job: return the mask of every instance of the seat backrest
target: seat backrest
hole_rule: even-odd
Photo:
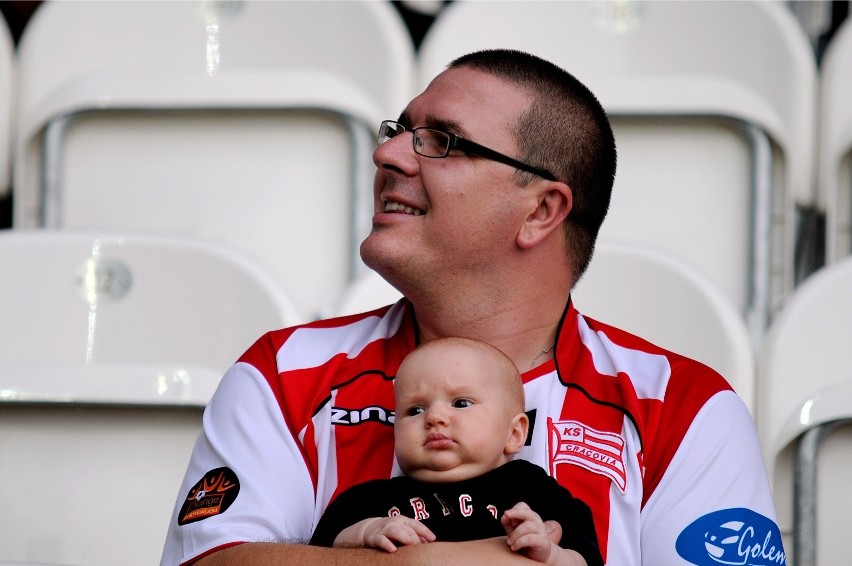
[[[15,53],[10,31],[4,19],[0,18],[0,198],[8,193],[11,186],[11,180],[12,114],[15,79],[13,70],[15,66]]]
[[[394,303],[402,297],[401,293],[375,272],[371,270],[362,274],[348,285],[342,294],[335,310],[335,316],[343,316],[368,311]]]
[[[272,2],[255,1],[233,2],[150,3],[143,1],[108,3],[88,0],[74,3],[47,3],[40,7],[28,24],[21,39],[19,50],[27,68],[20,87],[25,109],[31,111],[83,77],[101,75],[105,70],[148,72],[154,77],[165,73],[218,77],[237,71],[298,69],[327,71],[360,86],[381,109],[392,109],[408,103],[413,69],[411,65],[412,48],[404,25],[394,9],[385,2],[312,1]]]
[[[420,87],[457,55],[485,48],[518,48],[550,60],[574,74],[596,94],[611,117],[619,150],[619,164],[611,210],[601,232],[602,240],[630,240],[659,246],[688,258],[706,273],[744,314],[755,307],[755,281],[766,289],[764,303],[774,304],[792,287],[794,197],[803,202],[812,202],[815,64],[807,37],[782,2],[649,1],[627,2],[457,2],[448,5],[431,27],[419,49]],[[754,187],[768,184],[771,195],[756,196]],[[753,228],[755,215],[771,226]],[[755,130],[769,138],[755,141]]]
[[[852,19],[848,19],[834,35],[826,50],[820,70],[819,167],[819,186],[820,208],[826,215],[826,260],[832,262],[852,254],[852,110],[849,103],[852,97]]]
[[[201,430],[202,407],[166,407],[131,405],[91,405],[72,402],[30,404],[0,400],[0,500],[4,504],[0,519],[0,563],[70,565],[120,564],[130,566],[148,566],[158,563],[166,535],[167,525],[192,448]],[[120,379],[122,373],[116,372],[112,377]]]
[[[413,72],[413,46],[401,19],[389,2],[246,2],[59,2],[42,5],[29,24],[20,43],[20,128],[17,140],[14,223],[19,227],[45,225],[87,229],[123,229],[206,237],[227,243],[260,261],[280,279],[306,315],[315,315],[342,289],[358,262],[357,245],[371,218],[371,155],[378,121],[397,114],[410,95]]]
[[[57,564],[155,564],[159,559],[169,516],[193,445],[201,427],[201,413],[224,371],[265,331],[299,322],[292,304],[271,276],[232,251],[196,241],[120,235],[8,230],[0,235],[0,432],[0,558]]]
[[[755,409],[755,363],[751,340],[744,322],[734,307],[717,286],[694,267],[671,253],[650,247],[631,244],[600,243],[597,247],[592,263],[571,294],[577,309],[585,315],[642,337],[662,347],[705,363],[717,371],[729,381],[754,415]]]
[[[16,367],[23,385],[30,368],[111,368],[115,366],[147,367],[170,376],[181,370],[201,369],[219,377],[262,332],[300,322],[292,302],[268,273],[231,250],[195,240],[147,236],[56,231],[21,231],[12,229],[0,233],[0,265],[4,265],[0,283],[0,364],[4,369],[3,387],[21,386],[10,381],[9,367]]]
[[[852,417],[852,332],[852,256],[824,267],[810,276],[788,297],[771,325],[758,358],[758,426],[770,476],[782,531],[792,529],[793,464],[796,438],[813,426]],[[826,438],[819,453],[817,540],[820,564],[845,564],[852,548],[845,526],[847,507],[844,495],[848,490],[848,471],[852,463],[852,435],[847,427]]]

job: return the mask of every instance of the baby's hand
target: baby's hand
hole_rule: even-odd
[[[376,517],[363,520],[341,531],[335,539],[333,546],[379,548],[391,552],[395,552],[398,546],[405,546],[435,541],[436,536],[420,521],[399,515],[389,517]]]
[[[507,533],[507,542],[513,551],[522,553],[530,559],[546,564],[556,566],[587,566],[581,555],[572,550],[564,549],[558,546],[562,533],[561,525],[554,521],[545,521],[526,504],[522,502],[504,512],[501,521]]]

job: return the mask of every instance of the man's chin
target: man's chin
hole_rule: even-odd
[[[398,267],[400,257],[399,253],[395,253],[385,242],[382,242],[382,235],[373,231],[362,242],[360,248],[360,255],[364,264],[384,277]]]

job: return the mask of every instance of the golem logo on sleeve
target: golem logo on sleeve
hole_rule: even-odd
[[[676,551],[683,558],[693,564],[700,566],[734,565],[741,566],[778,566],[787,564],[779,529],[773,521],[764,516],[746,508],[733,508],[713,512],[698,519],[681,532],[676,541]]]

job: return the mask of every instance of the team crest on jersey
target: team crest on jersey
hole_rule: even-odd
[[[230,468],[222,467],[210,471],[197,483],[190,490],[178,515],[178,525],[184,525],[223,513],[233,502],[236,498],[240,488],[239,480],[236,475]]]
[[[550,476],[556,476],[556,466],[561,463],[570,463],[610,478],[623,494],[626,488],[626,467],[624,461],[624,438],[619,434],[595,430],[577,421],[558,421],[548,418],[548,425]]]

